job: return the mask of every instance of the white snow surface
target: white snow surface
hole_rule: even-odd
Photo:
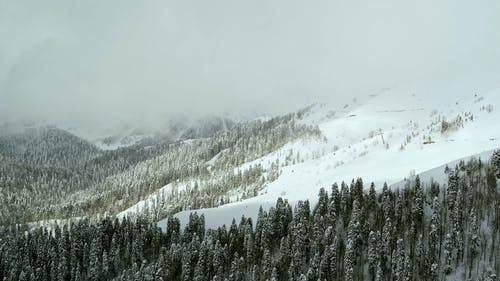
[[[256,218],[260,206],[267,208],[274,206],[277,198],[282,197],[292,204],[300,200],[310,200],[314,205],[319,189],[323,187],[328,191],[333,183],[349,182],[361,176],[367,189],[372,181],[380,189],[385,181],[390,186],[401,185],[403,179],[422,173],[423,180],[432,178],[444,184],[444,164],[475,155],[484,159],[488,159],[492,150],[500,148],[500,130],[497,124],[500,120],[500,83],[492,87],[466,82],[449,86],[416,87],[409,89],[386,89],[379,93],[360,98],[348,105],[338,105],[322,104],[313,106],[305,115],[300,122],[318,125],[325,139],[321,140],[301,140],[290,143],[266,156],[246,164],[261,163],[265,168],[278,159],[282,164],[284,158],[291,153],[295,156],[298,152],[302,161],[282,166],[282,173],[277,180],[267,185],[256,197],[224,205],[217,208],[184,211],[176,214],[182,224],[186,223],[191,212],[204,213],[207,229],[230,224],[234,217],[238,221],[243,216]],[[452,121],[459,115],[464,119],[463,125],[441,133],[441,120]],[[165,227],[165,221],[160,221],[158,225]]]

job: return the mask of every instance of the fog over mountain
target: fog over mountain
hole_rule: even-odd
[[[314,102],[328,101],[342,103],[359,94],[383,88],[432,80],[459,80],[465,77],[498,74],[500,55],[500,3],[496,1],[393,1],[321,1],[307,2],[294,0],[254,1],[217,0],[213,1],[61,1],[14,1],[0,0],[0,120],[25,119],[92,126],[111,126],[117,123],[153,124],[173,115],[201,116],[207,114],[224,114],[251,116],[287,112]]]
[[[500,0],[245,0],[0,0],[0,281],[98,280],[135,281],[171,280],[222,281],[454,280],[499,281],[500,267],[500,131],[497,127],[500,120]]]

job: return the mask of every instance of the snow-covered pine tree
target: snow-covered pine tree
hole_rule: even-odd
[[[89,280],[95,281],[99,281],[101,277],[101,244],[100,240],[96,237],[92,239],[92,241],[90,247],[89,261],[88,276]]]
[[[382,241],[382,245],[380,254],[381,256],[381,265],[382,271],[384,276],[391,276],[391,272],[392,264],[391,266],[392,258],[393,246],[391,242],[393,238],[392,233],[393,228],[392,223],[390,217],[386,217],[385,222],[383,226],[381,241]]]
[[[499,179],[500,179],[500,150],[495,150],[493,154],[491,160],[491,164],[493,169],[495,173],[496,178]]]
[[[470,220],[468,238],[468,253],[469,273],[468,278],[471,278],[473,265],[474,261],[478,255],[479,251],[480,244],[478,230],[479,232],[479,224],[477,216],[474,209],[472,209],[470,215]]]
[[[454,251],[453,244],[453,239],[451,234],[447,233],[445,236],[444,243],[443,248],[444,246],[444,261],[443,272],[446,276],[452,272],[453,266],[452,268],[453,262],[453,249]]]
[[[377,268],[380,262],[379,243],[379,239],[380,233],[377,231],[373,231],[373,230],[369,232],[368,243],[368,270],[371,280],[375,279]]]
[[[346,246],[346,250],[344,259],[345,275],[346,280],[355,280],[358,275],[358,267],[359,265],[357,259],[359,257],[358,252],[360,248],[359,241],[361,238],[361,226],[360,222],[361,212],[358,200],[354,200],[352,212],[351,217],[347,229]]]
[[[424,200],[423,189],[421,185],[420,178],[417,174],[415,181],[415,185],[414,190],[415,193],[414,196],[412,212],[413,214],[413,220],[415,224],[415,229],[416,229],[418,233],[420,233],[422,228],[423,223],[424,209]]]

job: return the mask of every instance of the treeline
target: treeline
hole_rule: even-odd
[[[215,207],[256,196],[266,183],[274,181],[279,175],[279,167],[273,163],[268,169],[263,169],[261,164],[251,165],[243,171],[239,170],[237,173],[229,172],[217,177],[210,177],[192,182],[182,183],[180,189],[178,183],[173,183],[166,189],[161,189],[152,193],[149,197],[145,199],[145,205],[142,209],[135,213],[128,213],[127,216],[145,215],[149,217],[153,220],[160,220],[172,214],[185,210],[208,208]]]
[[[167,148],[169,141],[156,141],[156,146],[150,146],[149,140],[137,145],[110,151],[103,151],[85,141],[62,130],[51,127],[30,129],[22,133],[0,137],[0,191],[0,224],[16,222],[25,222],[48,218],[52,214],[49,208],[58,209],[58,205],[70,196],[78,192],[85,191],[102,182],[109,177],[122,172],[146,160],[163,153]],[[147,145],[151,149],[143,149]]]
[[[378,193],[373,184],[366,190],[362,180],[353,181],[349,184],[333,185],[330,192],[320,189],[317,203],[312,208],[308,201],[299,202],[294,208],[285,200],[278,199],[275,207],[266,210],[260,209],[256,222],[244,217],[237,224],[234,219],[231,226],[205,230],[204,217],[193,213],[182,232],[179,220],[175,218],[168,219],[166,230],[162,231],[145,216],[133,220],[104,219],[95,225],[83,220],[52,230],[41,228],[29,230],[19,226],[2,228],[0,244],[0,280],[194,280],[198,281],[221,280],[239,281],[248,280],[328,280],[497,280],[500,269],[500,192],[495,174],[500,173],[500,152],[496,152],[490,164],[477,159],[446,169],[449,183],[442,187],[433,182],[422,183],[418,177],[401,189],[390,190],[386,185]]]
[[[57,128],[47,128],[31,129],[22,133],[0,137],[0,224],[21,223],[58,218],[66,218],[117,213],[135,204],[167,184],[182,181],[198,181],[200,191],[206,187],[210,194],[202,192],[203,198],[198,198],[197,202],[188,202],[182,198],[183,205],[176,204],[174,210],[192,204],[203,206],[213,206],[231,197],[229,193],[242,190],[246,197],[252,196],[261,189],[266,179],[275,177],[276,171],[255,167],[250,171],[241,170],[244,175],[255,175],[250,177],[234,175],[234,170],[241,164],[261,157],[291,141],[299,138],[320,137],[320,130],[316,127],[299,124],[294,113],[264,121],[254,121],[233,126],[227,131],[218,131],[208,138],[172,142],[164,138],[148,139],[133,146],[110,151],[103,151],[81,139]],[[176,200],[188,194],[182,193],[176,195]],[[273,174],[263,181],[261,175]],[[236,185],[244,179],[246,185]]]

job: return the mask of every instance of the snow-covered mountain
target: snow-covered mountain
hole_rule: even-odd
[[[155,142],[168,140],[172,142],[182,140],[211,137],[219,132],[230,130],[238,123],[244,122],[252,118],[225,114],[223,115],[209,115],[200,117],[178,116],[173,116],[161,122],[161,120],[154,124],[145,124],[139,121],[134,124],[124,124],[107,127],[98,128],[79,125],[58,124],[46,121],[30,121],[22,120],[0,123],[0,136],[18,135],[22,134],[28,130],[34,130],[48,128],[58,129],[74,135],[91,143],[103,150],[115,150],[119,148],[129,147],[144,142]]]
[[[108,226],[121,223],[108,216],[137,218],[130,220],[122,220],[123,224],[149,225],[157,237],[183,236],[172,241],[190,241],[199,245],[199,237],[226,237],[224,228],[213,231],[204,231],[230,225],[229,238],[255,231],[255,241],[271,241],[268,235],[283,235],[274,240],[297,239],[298,230],[307,228],[312,241],[323,243],[335,232],[337,249],[347,249],[359,232],[368,243],[364,257],[382,241],[388,241],[386,247],[397,267],[390,270],[395,274],[414,256],[404,248],[420,246],[431,254],[432,262],[421,276],[441,276],[446,280],[466,280],[465,276],[488,276],[495,279],[499,266],[492,258],[497,244],[498,198],[496,173],[500,172],[500,158],[498,152],[490,165],[483,165],[478,161],[463,162],[473,157],[488,161],[494,150],[500,148],[500,135],[495,122],[500,120],[500,88],[493,87],[478,89],[465,85],[452,88],[428,87],[387,89],[358,97],[348,104],[315,104],[282,116],[259,118],[235,124],[223,119],[208,119],[195,123],[183,121],[158,135],[146,131],[123,131],[99,144],[78,136],[79,131],[35,126],[27,130],[0,134],[0,225],[27,223],[28,231],[44,225],[58,233],[57,225],[64,225],[71,221],[84,227],[97,222],[97,230],[105,232]],[[311,265],[320,264],[320,246],[310,258]],[[343,265],[351,265],[350,254],[338,252]],[[364,274],[364,265],[358,266],[360,276],[374,276],[373,262],[371,273]],[[436,229],[445,230],[445,236],[426,234]],[[244,216],[253,220],[242,220],[239,227],[231,222]],[[252,252],[263,250],[261,244],[245,249]],[[302,243],[299,238],[293,245],[297,250]],[[261,265],[273,263],[268,249],[268,260]],[[217,242],[215,248],[228,248]],[[342,187],[329,189],[336,182]],[[461,249],[467,249],[464,260]],[[371,188],[363,194],[362,187]],[[309,199],[310,204],[298,202]],[[422,189],[422,184],[432,188]],[[385,182],[390,188],[382,188]]]
[[[463,84],[453,87],[420,87],[412,89],[388,89],[356,99],[351,103],[346,105],[316,104],[299,112],[300,123],[318,126],[323,137],[319,139],[298,139],[256,160],[242,164],[241,168],[252,165],[259,164],[266,168],[275,163],[280,163],[281,172],[278,178],[264,187],[257,196],[215,208],[198,210],[187,210],[176,214],[182,221],[186,222],[189,214],[194,211],[205,214],[207,226],[212,227],[230,223],[233,217],[244,215],[251,217],[256,215],[260,206],[273,206],[278,197],[286,198],[292,205],[299,200],[310,200],[314,202],[321,187],[328,188],[334,183],[347,182],[360,177],[366,182],[374,182],[377,188],[381,188],[384,183],[394,185],[405,179],[429,170],[429,174],[438,179],[443,179],[441,168],[435,169],[449,162],[474,155],[486,157],[495,149],[500,148],[500,132],[495,124],[500,120],[500,88],[491,87],[479,90],[473,86]]]
[[[292,205],[299,200],[309,199],[314,202],[320,187],[329,188],[333,183],[348,182],[360,177],[367,183],[373,182],[380,189],[384,183],[392,185],[412,176],[462,158],[500,148],[500,131],[496,129],[495,122],[500,119],[500,89],[496,83],[464,83],[441,86],[396,87],[359,95],[347,104],[315,104],[284,116],[260,118],[238,123],[224,117],[214,117],[195,120],[179,119],[170,121],[168,127],[159,131],[124,129],[107,137],[92,138],[89,133],[77,128],[67,129],[76,137],[61,130],[53,130],[62,136],[34,142],[29,134],[16,132],[16,137],[31,145],[26,146],[6,135],[1,138],[0,157],[6,157],[1,166],[6,175],[17,173],[31,175],[26,182],[19,183],[11,180],[9,176],[3,178],[7,187],[1,197],[5,199],[7,210],[11,204],[22,204],[31,200],[40,206],[33,210],[33,219],[53,219],[102,214],[116,214],[120,217],[146,212],[159,219],[179,211],[177,217],[186,218],[191,211],[206,213],[207,226],[217,226],[243,214],[255,215],[259,207],[273,205],[278,197],[286,198]],[[60,162],[75,161],[75,165],[46,166],[51,176],[45,176],[25,157],[32,156],[39,161],[46,159],[42,152],[53,146],[70,148],[71,159],[66,159],[69,154],[50,154]],[[54,197],[52,189],[63,185],[63,190],[57,188],[57,199],[48,206],[40,195],[34,196],[34,191],[47,197]],[[83,152],[76,143],[93,148],[90,156],[79,159]],[[28,199],[13,202],[7,199],[20,194]]]

